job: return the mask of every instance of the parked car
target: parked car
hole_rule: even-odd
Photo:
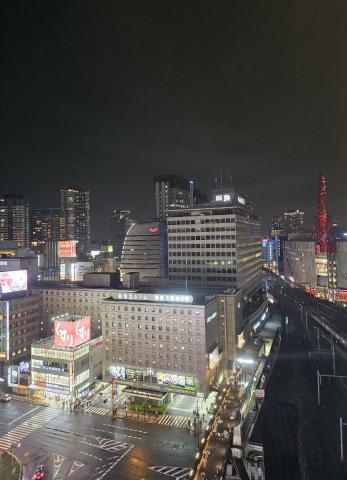
[[[9,402],[11,400],[11,396],[9,394],[5,393],[6,394],[0,394],[0,401],[7,402]]]

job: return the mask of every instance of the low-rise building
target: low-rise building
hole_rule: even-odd
[[[58,400],[69,401],[79,398],[87,392],[94,383],[96,378],[100,376],[102,371],[102,337],[91,339],[90,325],[91,325],[90,317],[82,317],[66,314],[54,319],[54,336],[46,338],[32,344],[31,349],[31,388],[47,399],[58,396]]]

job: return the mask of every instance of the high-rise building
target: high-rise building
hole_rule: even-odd
[[[0,240],[12,240],[16,241],[18,247],[29,247],[29,203],[22,195],[12,194],[0,195]]]
[[[61,210],[58,208],[49,208],[45,209],[35,209],[31,211],[31,248],[38,253],[43,253],[45,243],[48,241],[58,241],[60,237]]]
[[[30,347],[32,342],[40,338],[41,327],[40,296],[35,294],[21,293],[16,292],[14,293],[3,294],[0,298],[0,380],[2,385],[7,385],[8,374],[8,370],[11,365],[16,364],[25,359],[29,359],[30,355]]]
[[[277,215],[272,217],[272,223],[271,234],[274,235],[280,235],[284,233],[285,229],[284,220],[282,215]]]
[[[168,237],[168,275],[171,280],[202,286],[222,285],[229,288],[242,289],[245,294],[252,294],[260,288],[261,278],[261,243],[260,222],[252,207],[241,194],[232,189],[228,189],[215,195],[210,204],[197,205],[184,209],[170,209],[167,219]]]
[[[116,259],[117,263],[120,263],[123,248],[125,239],[127,232],[131,226],[135,223],[131,218],[131,214],[130,210],[124,210],[114,209],[110,224],[111,244],[113,247],[113,255]]]
[[[176,175],[156,175],[154,178],[154,195],[155,217],[159,219],[163,219],[167,216],[166,211],[170,208],[185,208],[194,203],[194,189],[193,182]]]
[[[90,193],[85,187],[66,187],[61,189],[61,215],[62,219],[61,238],[63,240],[78,240],[78,252],[83,254],[89,251],[90,243]]]
[[[287,233],[291,233],[303,231],[304,221],[304,212],[298,209],[294,210],[288,210],[284,212],[284,221],[285,229]]]
[[[133,224],[128,230],[124,243],[121,260],[121,273],[124,274],[132,272],[139,272],[141,282],[150,277],[162,277],[166,275],[167,258],[166,237],[165,223],[156,221],[136,224]]]

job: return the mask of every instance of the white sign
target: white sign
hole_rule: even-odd
[[[238,198],[238,202],[243,205],[245,205],[245,199],[243,197],[239,196],[236,198]]]
[[[129,293],[124,292],[116,294],[116,298],[120,300],[148,301],[176,303],[192,303],[194,298],[190,295],[178,295],[156,294]]]

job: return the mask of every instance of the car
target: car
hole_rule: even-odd
[[[9,394],[5,393],[6,394],[0,394],[0,401],[9,402],[11,400],[11,396]]]
[[[36,469],[36,470],[32,478],[32,480],[40,480],[44,478],[45,476],[44,466],[43,465],[39,465]]]

